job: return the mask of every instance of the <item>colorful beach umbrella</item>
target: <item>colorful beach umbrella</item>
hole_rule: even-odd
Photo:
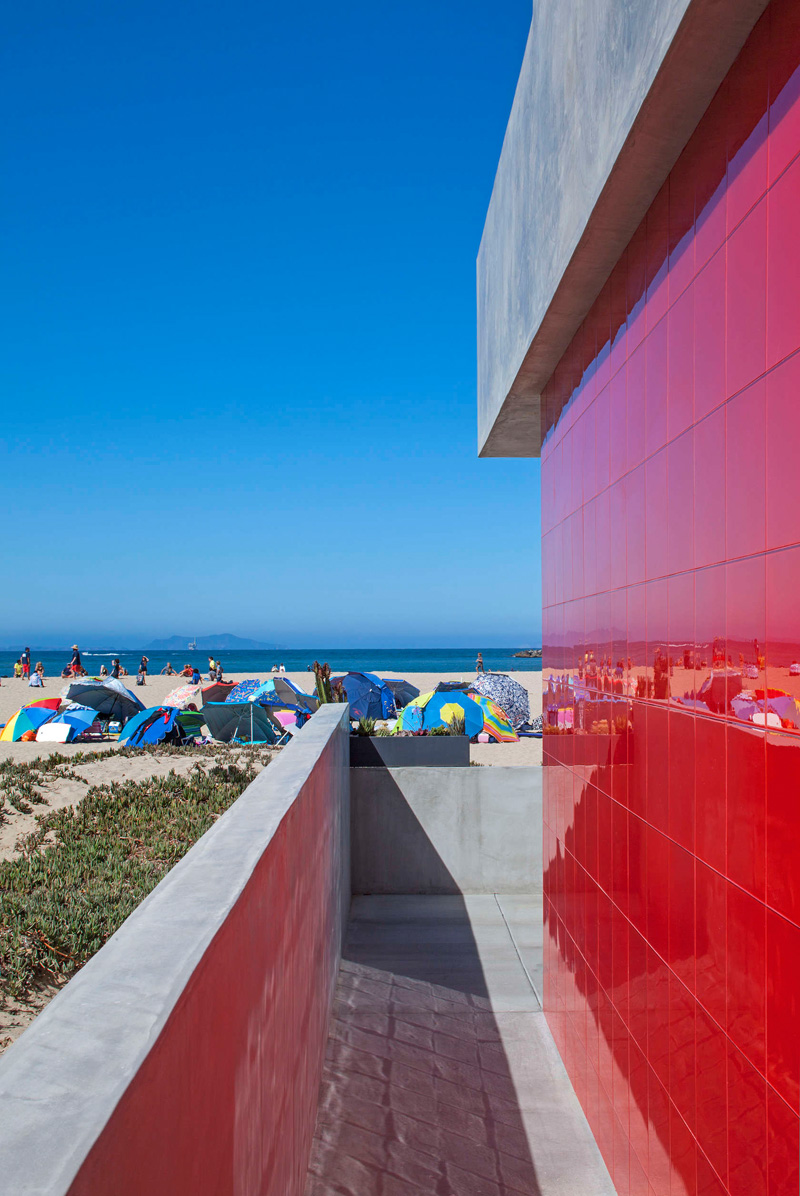
[[[395,730],[418,732],[448,725],[456,718],[463,718],[465,722],[465,734],[471,738],[481,732],[484,727],[484,712],[474,699],[461,691],[432,692],[422,695],[411,702],[401,711]]]
[[[26,733],[31,732],[33,737],[38,728],[51,718],[53,711],[49,707],[32,706],[23,707],[10,717],[0,732],[0,741],[7,742],[19,742]]]
[[[163,705],[181,710],[185,709],[188,705],[193,703],[197,706],[202,705],[203,701],[201,684],[196,685],[184,684],[171,691],[166,696],[163,701]]]
[[[261,686],[260,678],[242,680],[235,685],[223,700],[228,703],[240,703],[248,701],[251,697]],[[213,706],[217,703],[209,703]]]
[[[484,720],[483,731],[498,742],[516,742],[519,738],[504,713],[493,700],[482,695],[473,692],[468,695],[477,703],[483,712]]]
[[[37,707],[47,708],[52,711],[57,711],[62,703],[60,697],[48,697],[31,701],[26,704],[26,708]]]

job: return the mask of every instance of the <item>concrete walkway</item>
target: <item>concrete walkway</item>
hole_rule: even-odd
[[[547,1028],[536,990],[541,991],[541,897],[461,896],[383,896],[354,898],[345,957],[341,967],[305,1196],[597,1196],[613,1196],[614,1189]]]

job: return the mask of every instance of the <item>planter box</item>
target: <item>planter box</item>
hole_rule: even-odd
[[[469,750],[470,742],[467,736],[446,736],[372,737],[350,735],[350,767],[440,767],[469,766]]]

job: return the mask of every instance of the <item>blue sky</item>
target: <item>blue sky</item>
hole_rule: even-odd
[[[244,2],[61,3],[33,1],[8,9],[0,58],[5,183],[0,193],[3,422],[0,428],[0,503],[5,512],[0,640],[140,641],[168,634],[232,632],[295,646],[523,644],[540,642],[538,462],[476,459],[475,257],[530,20],[530,0],[325,4],[290,6]]]

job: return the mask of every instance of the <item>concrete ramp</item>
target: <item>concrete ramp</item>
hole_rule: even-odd
[[[535,986],[541,966],[541,896],[375,896],[354,898],[345,953],[340,970],[305,1196],[611,1196],[614,1188],[548,1030]]]

